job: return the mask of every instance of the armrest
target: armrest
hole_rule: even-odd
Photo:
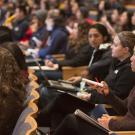
[[[115,131],[116,135],[135,135],[135,131]]]
[[[64,60],[65,58],[65,54],[56,54],[52,55],[56,60]]]
[[[37,76],[33,74],[29,74],[29,78],[28,76],[29,80],[33,81],[37,81],[38,79],[38,77]]]
[[[49,71],[54,70],[58,69],[56,68],[58,67],[51,67],[45,66],[41,66],[41,70]],[[38,66],[30,66],[29,65],[28,70],[40,70],[40,67]]]
[[[109,116],[113,119],[122,119],[124,117],[122,116]]]
[[[135,135],[135,131],[111,131],[117,135]],[[114,119],[120,119],[124,116],[110,116]]]
[[[86,69],[88,67],[86,66],[74,67],[64,66],[66,67],[62,67],[63,75],[63,79],[65,80],[73,76],[80,76],[82,71]]]
[[[111,108],[112,108],[112,106],[108,104],[104,104],[104,107],[108,109]]]
[[[34,74],[35,72],[35,70],[33,69],[29,69],[28,67],[28,73],[30,74]]]

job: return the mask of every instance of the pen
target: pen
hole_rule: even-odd
[[[96,82],[99,82],[98,78],[96,76],[95,78]]]

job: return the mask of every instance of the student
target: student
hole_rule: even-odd
[[[41,48],[43,44],[43,42],[44,42],[46,41],[48,37],[48,33],[46,29],[45,22],[47,16],[47,12],[44,10],[37,10],[34,14],[33,12],[32,19],[31,23],[32,23],[30,27],[32,28],[32,32],[33,32],[32,36],[29,42],[29,47],[32,48]]]
[[[4,135],[8,135],[13,133],[12,132],[16,123],[17,120],[23,109],[23,104],[25,97],[25,93],[24,82],[20,73],[20,70],[14,58],[11,53],[7,50],[3,48],[0,48],[0,90],[0,107],[1,105],[0,114],[0,133]],[[14,113],[11,113],[12,112]]]
[[[131,31],[132,29],[131,16],[132,18],[132,12],[131,12],[127,10],[126,10],[122,12],[120,16],[119,25],[120,28],[118,29],[121,31],[125,31],[126,30],[127,31]]]
[[[106,99],[112,106],[120,115],[123,115],[123,117],[119,118],[112,118],[108,115],[103,115],[98,121],[102,126],[109,129],[113,131],[134,131],[135,129],[135,107],[134,109],[135,100],[134,102],[135,96],[135,88],[133,88],[128,97],[124,100],[122,100],[113,94],[112,90],[108,87],[107,83],[103,82],[102,81],[103,87],[101,88],[102,87],[93,86],[99,93],[104,95]],[[105,133],[91,125],[92,124],[89,124],[83,120],[74,115],[68,115],[61,123],[56,130],[53,135],[67,135],[71,134],[82,135],[88,135],[92,134],[97,135],[106,135]],[[133,54],[130,60],[131,60],[131,67],[133,72],[135,72],[135,58],[134,54]],[[135,34],[134,36],[134,42],[135,40]],[[134,53],[135,51],[135,46],[134,48]]]
[[[10,50],[10,52],[14,57],[15,58],[18,65],[21,70],[27,71],[27,67],[25,61],[25,56],[19,47],[19,43],[15,42],[6,42],[2,44],[1,43],[0,47],[7,49],[9,52]]]
[[[104,27],[104,25],[98,23],[93,25],[89,28],[88,35],[89,46],[87,46],[81,50],[80,51],[73,59],[69,60],[59,61],[58,64],[54,64],[49,61],[50,64],[46,64],[49,66],[49,65],[52,66],[58,65],[59,67],[66,66],[80,66],[81,63],[81,65],[87,61],[89,63],[88,61],[90,61],[92,55],[95,48],[96,52],[94,58],[91,65],[90,72],[91,76],[97,77],[102,80],[103,80],[106,75],[107,75],[109,66],[110,66],[111,60],[111,52],[109,48],[110,47],[101,48],[100,50],[100,45],[102,44],[109,43],[110,41],[110,36],[107,31],[106,27]],[[69,81],[76,81],[75,78],[73,78]],[[98,73],[99,69],[102,70],[102,73]],[[106,71],[101,69],[103,69],[106,68]]]
[[[27,85],[28,81],[29,82],[28,76],[28,72],[27,67],[25,60],[25,57],[23,53],[19,47],[19,43],[15,42],[6,42],[2,44],[0,44],[0,47],[7,49],[14,57],[17,63],[17,64],[21,71],[22,77]]]
[[[15,12],[15,17],[16,15],[15,20],[11,25],[12,26],[7,26],[12,30],[13,38],[15,41],[19,41],[25,36],[25,32],[26,32],[29,26],[29,25],[28,21],[26,17],[27,15],[27,11],[25,6],[23,5],[18,5],[20,6],[16,7]]]
[[[134,11],[131,19],[132,26],[132,30],[135,34],[135,13]]]
[[[71,66],[75,67],[79,66],[88,65],[92,49],[92,46],[90,49],[90,46],[88,44],[88,37],[87,39],[89,28],[90,30],[90,25],[85,21],[78,23],[73,24],[78,26],[74,26],[73,32],[70,35],[69,42],[66,50],[65,59],[61,61],[56,61],[55,64],[52,60],[46,59],[45,61],[45,65],[51,67],[56,67],[59,69],[54,71],[48,72],[50,71],[46,72],[46,77],[47,75],[48,79],[54,80],[61,79],[62,77],[62,73],[61,68],[64,66]]]
[[[58,16],[54,16],[52,15],[49,19],[50,22],[47,21],[46,27],[47,29],[50,33],[50,35],[46,44],[44,48],[40,49],[38,53],[38,56],[43,59],[48,55],[54,54],[65,53],[66,51],[66,49],[68,41],[68,36],[69,34],[65,27],[65,20],[63,19],[66,19],[61,16],[62,15]],[[50,25],[51,23],[51,27]]]

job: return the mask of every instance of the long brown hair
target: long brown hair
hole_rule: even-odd
[[[75,38],[74,40],[70,40],[69,42],[69,46],[73,46],[75,51],[75,52],[79,52],[78,51],[82,45],[87,45],[88,43],[88,33],[90,28],[90,24],[85,21],[81,21],[83,22],[79,22],[78,27],[78,37],[75,41]]]
[[[20,78],[22,78],[20,72],[20,70],[14,58],[11,53],[7,50],[3,48],[0,47],[0,104],[2,104],[4,100],[5,103],[7,98],[7,97],[13,95],[19,100],[16,101],[20,104],[22,104],[24,100],[25,96],[25,92],[24,83],[22,79]]]

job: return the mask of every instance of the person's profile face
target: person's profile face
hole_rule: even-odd
[[[94,48],[99,48],[100,44],[104,43],[104,38],[102,34],[100,33],[99,32],[96,28],[91,28],[89,31],[88,38],[90,45]]]
[[[112,51],[112,57],[115,58],[119,59],[120,61],[123,57],[124,58],[125,55],[128,55],[126,54],[130,52],[126,50],[128,50],[127,47],[123,47],[120,40],[118,36],[115,36],[111,47]]]
[[[3,0],[0,0],[0,7],[4,6],[3,5]]]
[[[128,21],[127,12],[123,12],[120,17],[120,25],[125,25],[127,22]]]
[[[131,62],[131,68],[134,73],[135,71],[135,46],[134,49],[132,57],[130,58]]]
[[[131,19],[132,25],[135,25],[135,11]]]
[[[15,18],[18,20],[22,19],[23,15],[23,12],[18,8],[16,8],[15,13]]]
[[[116,10],[116,9],[112,11],[112,13],[111,18],[113,23],[117,23],[118,19],[119,19],[119,15],[118,10]]]

